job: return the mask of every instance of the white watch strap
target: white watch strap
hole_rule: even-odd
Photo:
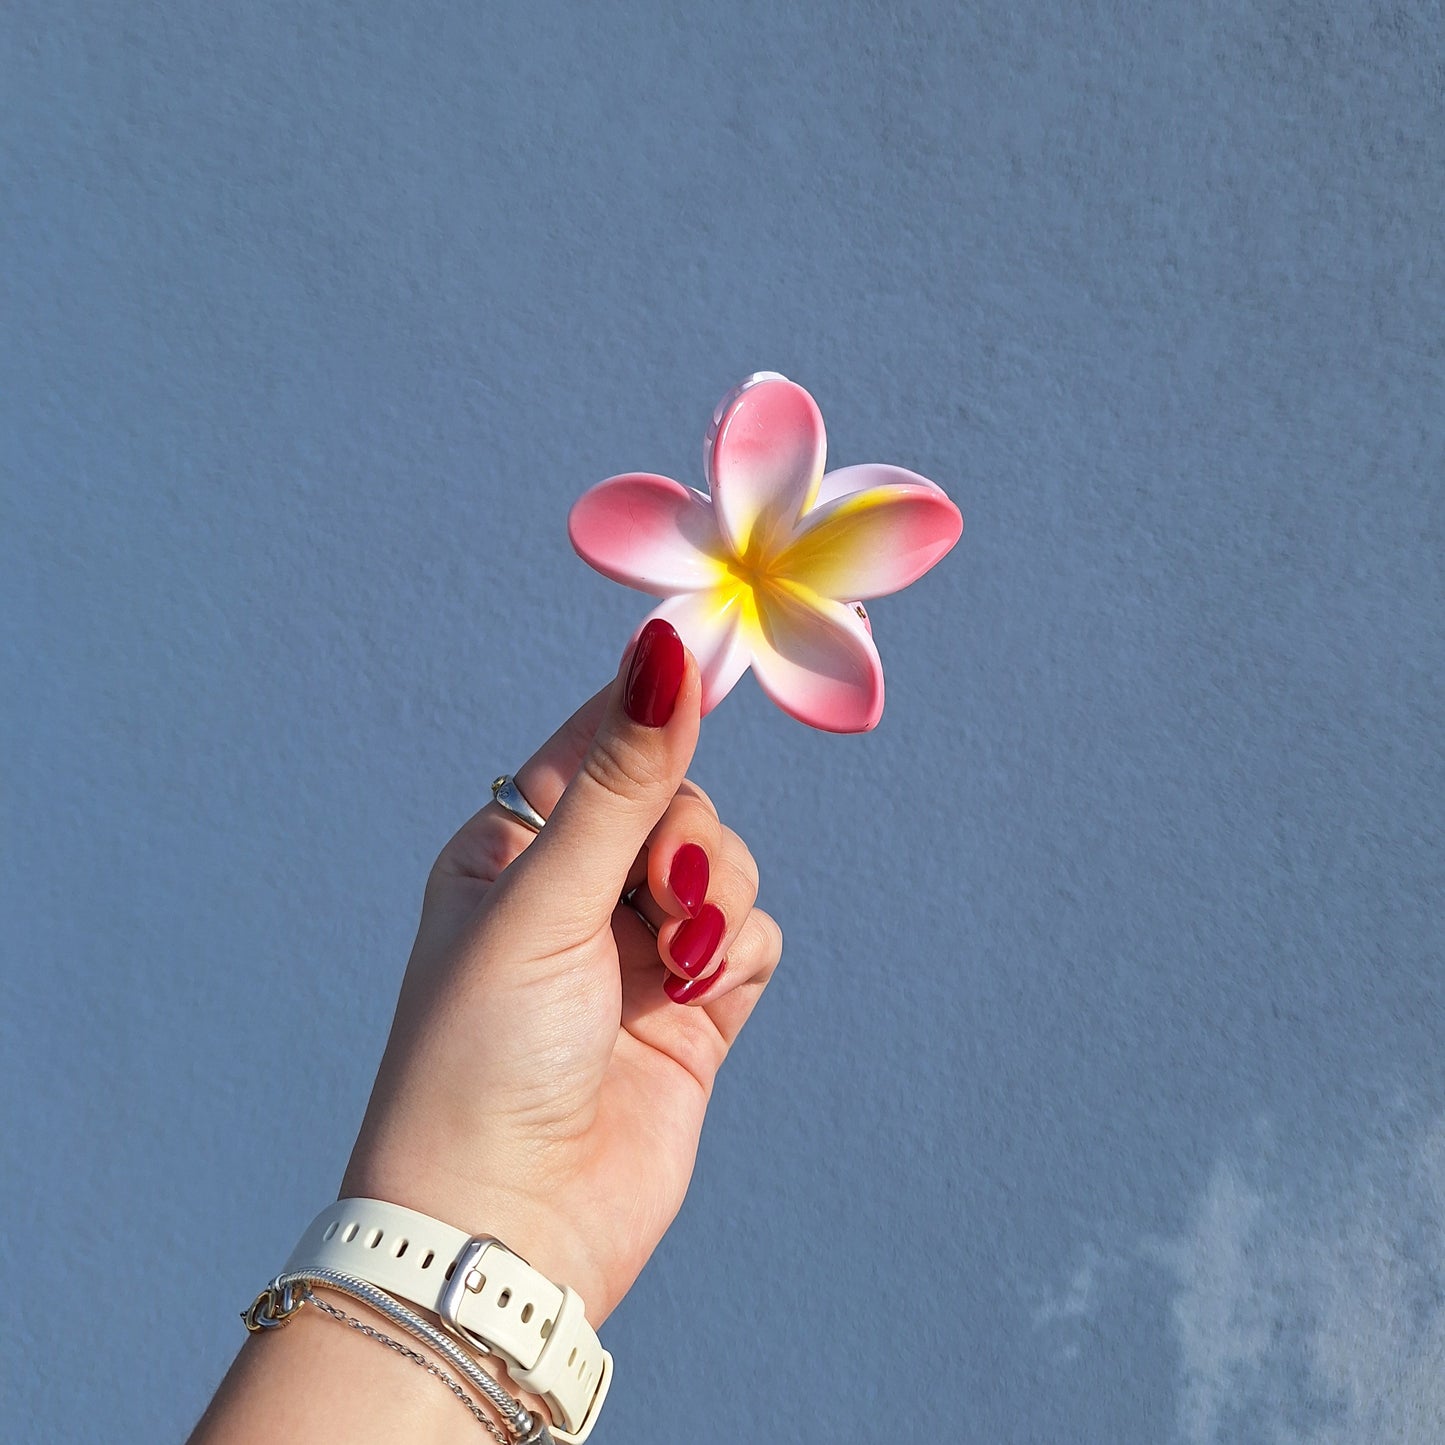
[[[498,1241],[474,1237],[416,1211],[369,1199],[348,1199],[332,1204],[312,1222],[286,1263],[286,1272],[315,1268],[336,1270],[373,1284],[396,1297],[442,1318],[444,1323],[470,1343],[482,1342],[501,1356],[517,1385],[545,1398],[553,1417],[552,1434],[565,1445],[584,1441],[594,1425],[611,1381],[612,1359],[585,1318],[583,1302],[573,1290],[557,1286]]]

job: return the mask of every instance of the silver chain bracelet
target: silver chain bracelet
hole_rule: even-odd
[[[308,1302],[418,1363],[445,1383],[502,1445],[556,1445],[544,1420],[511,1396],[454,1341],[402,1303],[370,1283],[333,1270],[315,1269],[282,1274],[272,1281],[241,1316],[249,1332],[282,1327]],[[455,1380],[415,1351],[318,1298],[311,1289],[312,1284],[333,1289],[371,1307],[446,1359],[496,1410],[512,1433],[510,1437],[503,1435]]]
[[[511,1440],[466,1392],[454,1378],[419,1352],[315,1295],[308,1285],[302,1284],[301,1291],[303,1299],[334,1319],[379,1342],[420,1366],[443,1383],[483,1427],[502,1445],[512,1445]]]

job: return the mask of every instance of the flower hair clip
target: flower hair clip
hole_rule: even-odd
[[[715,707],[751,665],[764,692],[788,714],[814,727],[832,732],[863,732],[877,725],[884,705],[884,677],[863,601],[900,590],[921,577],[954,546],[964,526],[959,510],[938,485],[903,468],[880,464],[854,465],[824,474],[826,439],[821,413],[809,392],[776,372],[759,372],[747,378],[719,403],[704,440],[704,469],[710,496],[661,475],[627,472],[590,488],[571,509],[568,534],[578,554],[604,576],[665,600],[648,617],[668,620],[697,659],[703,679],[702,711]]]

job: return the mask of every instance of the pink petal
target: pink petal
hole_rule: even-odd
[[[958,509],[940,489],[920,478],[918,482],[898,483],[849,492],[807,514],[800,531],[774,564],[776,573],[828,597],[843,600],[871,598],[900,590],[920,578],[956,544],[964,525]]]
[[[845,495],[882,486],[909,483],[923,485],[942,492],[942,488],[927,478],[903,468],[887,464],[859,464],[826,472],[821,481],[819,491],[813,505],[815,511]]]
[[[663,618],[673,626],[697,660],[702,678],[702,712],[705,716],[732,688],[747,669],[751,654],[742,634],[741,619],[742,601],[737,589],[728,592],[715,590],[684,594],[665,600],[639,625],[638,632],[653,618]]]
[[[821,416],[814,400],[800,385],[776,376],[747,386],[727,407],[718,423],[707,472],[722,534],[738,558],[758,557],[783,545],[802,515],[814,502],[823,470],[827,441]]]
[[[752,664],[762,690],[788,714],[814,727],[831,732],[861,732],[871,730],[878,723],[884,705],[884,680],[878,653],[866,626],[853,610],[841,603],[805,594],[787,587],[773,586],[757,591],[760,636],[754,639]]]
[[[714,586],[723,574],[718,555],[721,545],[712,504],[707,499],[669,478],[644,472],[615,476],[593,486],[572,506],[568,523],[569,535],[576,552],[601,574],[638,590],[664,596]]]

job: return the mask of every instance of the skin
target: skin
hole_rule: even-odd
[[[671,719],[654,729],[629,719],[622,703],[629,657],[612,684],[583,705],[516,774],[518,786],[549,823],[535,836],[492,802],[445,846],[428,878],[420,924],[385,1053],[339,1197],[369,1196],[416,1209],[469,1232],[494,1234],[551,1279],[579,1292],[593,1327],[601,1326],[641,1271],[683,1202],[716,1074],[779,960],[782,937],[774,920],[754,906],[759,876],[750,852],[685,775],[697,743],[701,686],[690,654]],[[285,1328],[250,1337],[192,1438],[192,1445],[327,1437],[357,1442],[477,1440],[478,1425],[435,1379],[380,1345],[305,1308]],[[700,976],[716,981],[693,1002],[676,1003],[663,990],[669,973],[682,977],[670,949],[688,915],[667,881],[671,861],[684,842],[702,846],[711,866],[706,898],[727,920],[722,943]],[[640,884],[636,904],[658,930],[657,938],[619,896]],[[353,1301],[331,1296],[347,1312],[386,1327]]]

